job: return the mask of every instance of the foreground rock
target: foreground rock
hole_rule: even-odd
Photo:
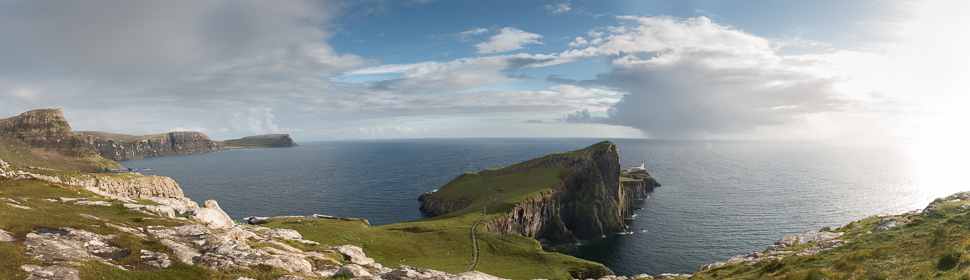
[[[27,264],[21,266],[21,268],[29,273],[29,276],[25,280],[79,280],[78,270],[61,266],[42,266]]]
[[[200,208],[194,211],[192,218],[203,223],[208,227],[212,229],[226,229],[234,226],[235,222],[220,208],[215,200],[207,200],[204,208]]]

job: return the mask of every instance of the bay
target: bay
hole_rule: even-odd
[[[966,148],[958,144],[910,142],[888,143],[777,141],[668,141],[633,139],[610,139],[619,146],[622,166],[646,165],[646,169],[663,185],[637,206],[641,207],[627,232],[583,241],[584,246],[555,247],[561,252],[600,262],[622,275],[694,272],[698,266],[752,251],[760,251],[779,238],[827,226],[836,226],[879,213],[896,214],[925,206],[930,200],[967,188],[959,182],[962,166],[967,166]],[[375,225],[421,219],[416,197],[441,186],[462,173],[509,165],[544,155],[583,148],[604,139],[555,138],[551,139],[518,139],[488,138],[309,142],[293,148],[243,150],[129,160],[120,162],[127,167],[146,168],[140,173],[173,177],[182,187],[186,196],[200,202],[214,198],[231,217],[323,214],[367,219]]]

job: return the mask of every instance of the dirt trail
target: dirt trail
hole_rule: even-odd
[[[476,232],[477,227],[484,218],[489,214],[491,210],[497,202],[498,198],[497,194],[493,188],[485,181],[483,177],[479,173],[479,176],[482,181],[493,193],[493,197],[491,205],[488,206],[487,209],[483,209],[484,211],[483,215],[479,218],[473,226],[471,230],[472,243],[473,247],[473,260],[470,266],[466,271],[471,271],[476,265],[478,260],[479,254],[477,243],[477,239]]]

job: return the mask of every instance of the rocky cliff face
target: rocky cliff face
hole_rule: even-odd
[[[619,157],[616,145],[607,140],[582,150],[546,156],[502,169],[481,173],[486,180],[506,175],[520,173],[551,166],[566,167],[568,171],[559,175],[562,182],[553,189],[519,202],[501,217],[490,220],[485,223],[484,231],[499,234],[515,233],[538,239],[543,239],[557,243],[568,242],[577,242],[576,238],[597,237],[610,233],[623,231],[626,227],[623,219],[632,217],[635,200],[646,197],[646,187],[631,188],[620,184],[620,168]],[[423,195],[422,199],[422,211],[432,216],[444,214],[459,210],[468,204],[468,202],[440,200],[431,195]]]
[[[156,139],[134,141],[114,140],[104,139],[95,135],[83,134],[87,142],[103,157],[114,160],[122,160],[149,157],[184,154],[201,153],[219,151],[224,149],[222,146],[210,140],[205,134],[199,132],[189,131],[187,132],[172,132],[164,134],[164,136]]]
[[[60,109],[39,109],[26,112],[18,116],[0,120],[0,136],[17,139],[36,148],[57,150],[73,157],[93,157],[98,156],[97,152],[91,149],[85,137],[74,132],[71,128]]]
[[[37,149],[55,151],[65,156],[75,158],[91,158],[103,161],[103,159],[120,160],[147,157],[210,152],[223,150],[222,146],[210,140],[205,134],[198,132],[173,132],[160,135],[155,139],[147,139],[132,141],[109,139],[87,132],[75,132],[71,128],[60,109],[39,109],[26,112],[18,116],[4,119],[0,119],[0,137],[17,140]],[[81,167],[78,171],[105,171],[104,168],[94,169]],[[118,170],[120,165],[114,164]]]

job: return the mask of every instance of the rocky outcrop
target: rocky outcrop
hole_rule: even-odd
[[[165,198],[170,197],[183,197],[183,191],[177,183],[169,177],[157,176],[147,176],[131,173],[106,175],[77,173],[63,173],[57,176],[40,174],[44,170],[37,170],[36,172],[19,170],[15,171],[8,171],[0,170],[0,177],[13,180],[31,178],[61,184],[82,187],[89,191],[105,196],[115,198],[138,199],[147,199],[155,197]]]
[[[200,132],[188,131],[183,132],[173,132],[165,133],[154,139],[147,139],[135,141],[130,141],[110,139],[105,139],[91,132],[80,132],[85,138],[87,143],[102,157],[114,160],[122,160],[149,157],[173,155],[212,152],[224,150],[223,146],[211,140],[204,134]]]
[[[620,182],[622,186],[629,188],[631,191],[632,199],[640,200],[648,198],[647,193],[654,190],[654,188],[662,186],[657,181],[644,170],[637,170],[629,173],[621,173],[621,177],[625,177]]]
[[[220,208],[215,200],[207,200],[205,203],[205,207],[195,210],[192,216],[192,218],[204,224],[209,228],[214,229],[224,229],[233,227],[235,224],[233,220]]]
[[[504,234],[515,233],[536,239],[543,243],[576,243],[577,239],[561,220],[558,215],[557,199],[562,196],[563,188],[559,188],[555,191],[549,191],[520,203],[504,216],[485,223],[484,231],[497,234]]]

